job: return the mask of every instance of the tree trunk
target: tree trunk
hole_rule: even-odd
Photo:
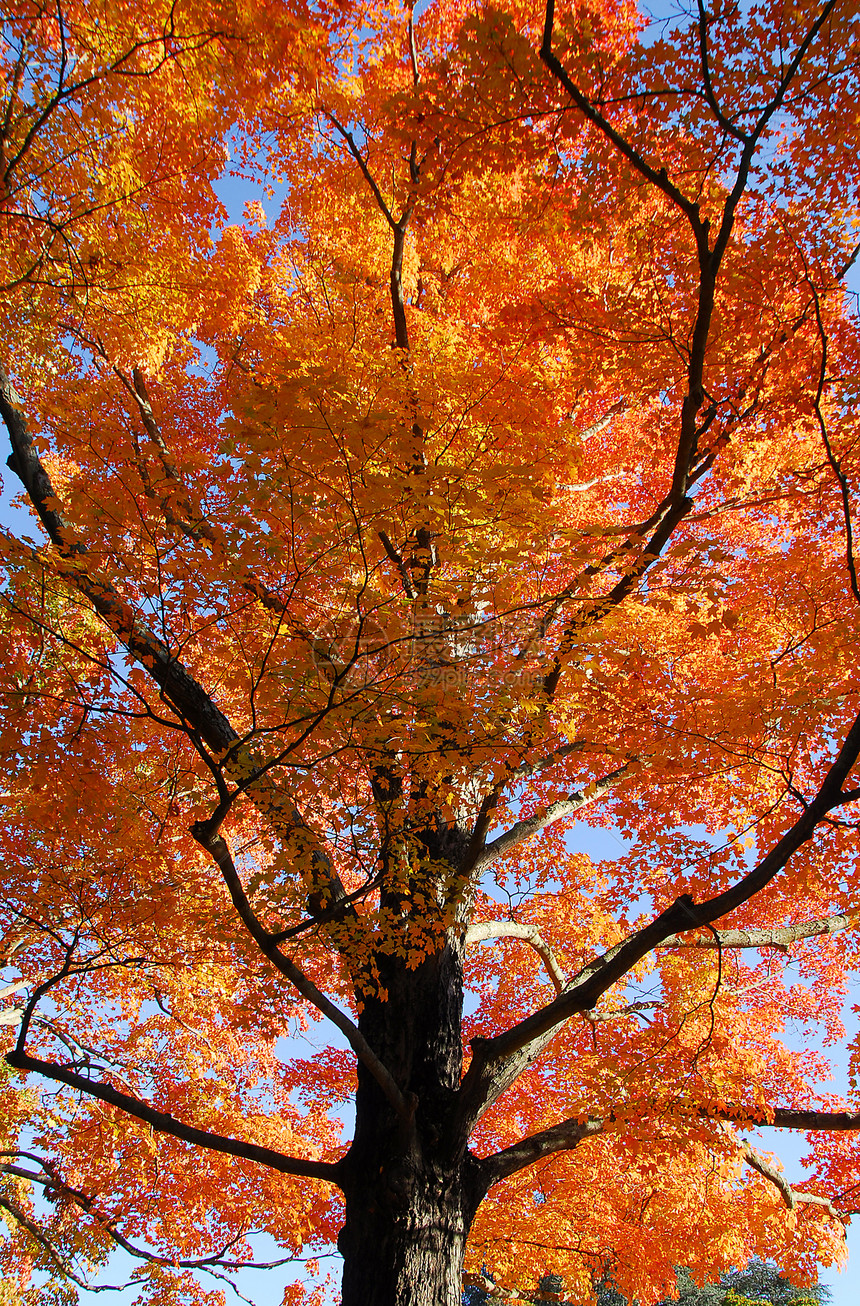
[[[469,1177],[457,1172],[442,1175],[427,1168],[416,1174],[405,1165],[399,1175],[389,1165],[383,1173],[367,1176],[366,1185],[357,1186],[347,1194],[346,1222],[338,1243],[344,1255],[342,1306],[460,1306],[462,1295],[462,1270],[466,1239],[477,1204]]]
[[[358,1026],[416,1107],[409,1121],[398,1117],[371,1076],[360,1065],[354,1140],[344,1166],[346,1220],[337,1243],[344,1257],[342,1306],[460,1306],[463,1257],[470,1224],[485,1192],[480,1163],[453,1143],[447,1120],[461,1074],[462,960],[460,939],[450,937],[444,948],[410,971],[402,957],[378,956],[381,996],[365,997]]]

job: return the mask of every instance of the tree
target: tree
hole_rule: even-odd
[[[728,1302],[732,1304],[736,1300],[752,1300],[769,1302],[773,1306],[812,1306],[816,1303],[826,1302],[830,1295],[829,1290],[817,1284],[799,1292],[775,1266],[754,1259],[746,1268],[723,1277],[722,1285],[728,1289]]]
[[[742,1270],[733,1270],[721,1276],[718,1282],[697,1284],[686,1267],[676,1267],[674,1291],[657,1306],[667,1306],[676,1301],[685,1306],[744,1306],[752,1301],[758,1306],[818,1306],[830,1297],[829,1289],[817,1284],[803,1290],[795,1288],[775,1265],[755,1258]],[[595,1285],[596,1306],[628,1306],[627,1300],[613,1284],[611,1273],[606,1268],[613,1258],[606,1256],[603,1269]],[[562,1276],[545,1273],[538,1282],[538,1292],[525,1300],[537,1302],[545,1300],[564,1301],[564,1284]],[[476,1283],[467,1287],[463,1295],[464,1306],[490,1306],[498,1287],[487,1275],[483,1285]]]
[[[817,1285],[799,1290],[772,1264],[754,1258],[744,1269],[732,1271],[722,1276],[718,1284],[698,1286],[685,1268],[676,1269],[677,1285],[677,1300],[692,1306],[709,1306],[713,1302],[728,1306],[754,1301],[764,1306],[817,1306],[829,1298],[829,1289]]]
[[[142,1299],[157,1305],[213,1299],[198,1274],[228,1275],[252,1261],[252,1231],[265,1230],[301,1265],[338,1242],[345,1306],[460,1302],[463,1270],[529,1292],[548,1264],[584,1300],[604,1247],[617,1248],[616,1285],[646,1305],[671,1291],[677,1262],[710,1279],[755,1254],[773,1256],[801,1286],[843,1250],[859,1184],[856,1103],[821,1091],[825,1054],[783,1041],[787,1025],[806,1022],[836,1041],[847,974],[856,966],[860,591],[854,554],[858,333],[846,280],[856,255],[859,21],[850,2],[722,4],[651,24],[628,3],[409,6],[156,0],[143,11],[108,0],[14,2],[3,25],[3,418],[33,526],[3,533],[3,920],[8,1067],[0,1204],[9,1227],[4,1276],[24,1292],[33,1265],[68,1287],[117,1244],[141,1263]],[[808,1130],[813,1176],[798,1187],[746,1137],[752,1128]],[[213,188],[227,164],[258,195],[230,226]],[[618,855],[598,859],[592,839],[602,826],[624,837]]]

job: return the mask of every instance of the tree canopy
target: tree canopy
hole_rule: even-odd
[[[801,1287],[843,1252],[860,1185],[854,1048],[846,1097],[827,1079],[850,974],[858,969],[859,587],[855,555],[860,349],[850,274],[859,248],[860,19],[851,0],[700,1],[657,20],[627,0],[390,3],[316,0],[9,0],[0,32],[0,410],[11,444],[8,484],[32,516],[0,537],[3,1031],[0,1183],[2,1303],[62,1301],[121,1249],[138,1263],[142,1304],[214,1303],[266,1233],[295,1272],[285,1303],[327,1299],[318,1255],[339,1248],[344,1306],[458,1306],[464,1281],[487,1270],[507,1292],[530,1291],[548,1263],[584,1301],[606,1246],[620,1292],[648,1306],[672,1290],[676,1263],[710,1280],[755,1255],[774,1258]],[[809,1177],[795,1186],[750,1129],[809,1131]],[[219,196],[228,175],[251,199],[231,223]],[[614,831],[616,853],[597,852],[598,830]]]

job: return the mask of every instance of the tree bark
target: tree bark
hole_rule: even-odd
[[[344,1257],[342,1306],[461,1306],[464,1247],[477,1205],[465,1166],[449,1172],[429,1166],[413,1166],[403,1157],[399,1166],[393,1162],[379,1168],[379,1174],[365,1173],[364,1182],[351,1185],[346,1199],[346,1222],[338,1242]]]
[[[342,1306],[460,1306],[463,1259],[468,1230],[488,1184],[480,1162],[454,1144],[449,1122],[461,1072],[462,943],[452,931],[444,947],[412,970],[401,956],[379,956],[379,990],[364,1000],[358,1027],[392,1073],[414,1110],[409,1119],[399,1118],[371,1075],[359,1064],[354,1141],[342,1165],[346,1220],[337,1243],[344,1257]]]

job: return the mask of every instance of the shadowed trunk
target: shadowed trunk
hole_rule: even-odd
[[[470,1225],[486,1189],[481,1164],[465,1152],[453,1150],[447,1124],[453,1095],[461,1079],[462,964],[460,944],[450,939],[443,950],[410,971],[402,957],[379,957],[381,989],[388,996],[366,999],[358,1025],[406,1093],[418,1101],[412,1119],[400,1120],[369,1073],[359,1065],[355,1138],[345,1163],[346,1221],[338,1241],[344,1260],[342,1306],[460,1306],[463,1257]]]
[[[469,1228],[479,1200],[469,1176],[460,1171],[445,1173],[426,1167],[416,1173],[406,1161],[399,1169],[391,1163],[376,1175],[370,1173],[347,1194],[346,1223],[338,1243],[344,1255],[342,1298],[344,1306],[457,1306],[461,1303],[463,1258]]]

